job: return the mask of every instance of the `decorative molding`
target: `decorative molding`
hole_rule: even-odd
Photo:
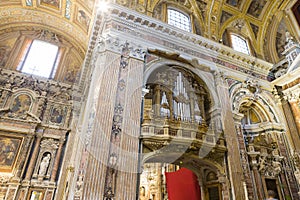
[[[175,42],[178,44],[184,43],[187,47],[180,46],[179,50],[189,54],[194,51],[203,56],[197,56],[200,58],[206,57],[206,58],[215,62],[218,60],[211,60],[217,57],[226,60],[226,61],[224,66],[231,65],[227,62],[229,61],[236,63],[237,68],[242,65],[244,69],[251,64],[254,64],[256,73],[262,73],[266,76],[268,72],[271,68],[272,64],[266,62],[258,59],[251,56],[245,55],[235,51],[230,48],[197,35],[183,31],[175,27],[154,19],[117,5],[111,5],[110,15],[110,19],[112,19],[111,26],[118,31],[124,32],[128,35],[129,34],[136,38],[141,40],[146,39],[150,46],[154,42],[158,45],[164,46],[170,42],[174,48]],[[145,43],[142,40],[141,43]]]
[[[107,35],[105,38],[101,37],[98,40],[97,44],[98,52],[104,51],[105,50],[109,50],[118,53],[122,54],[125,48],[127,52],[126,54],[130,57],[132,57],[140,60],[144,60],[144,57],[146,52],[146,48],[141,46],[141,45],[136,44],[133,42],[129,40],[127,40],[121,37],[114,37],[110,35]]]
[[[79,44],[87,44],[88,42],[88,38],[85,32],[80,29],[75,27],[77,26],[72,25],[70,21],[66,20],[61,20],[61,18],[55,16],[47,13],[48,12],[42,12],[38,10],[35,10],[18,7],[5,7],[1,9],[0,10],[0,15],[3,16],[0,20],[0,24],[3,29],[7,27],[12,20],[16,23],[22,23],[24,27],[25,26],[25,22],[30,22],[30,24],[35,23],[35,24],[39,24],[41,23],[41,19],[43,19],[43,23],[54,30],[58,30],[67,34],[72,38]],[[76,34],[76,37],[71,37]]]

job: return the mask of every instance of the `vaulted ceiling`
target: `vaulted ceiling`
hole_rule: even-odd
[[[218,42],[224,42],[224,34],[229,30],[233,30],[241,34],[249,39],[254,51],[254,55],[261,58],[274,63],[280,60],[283,46],[285,42],[285,30],[290,31],[295,38],[299,38],[299,29],[296,18],[291,9],[293,5],[298,2],[295,0],[138,0],[134,1],[128,0],[116,0],[116,3],[129,7],[137,11],[159,19],[165,22],[166,18],[165,14],[159,13],[164,6],[174,6],[185,11],[193,16],[200,35],[209,38]],[[7,42],[6,38],[8,33],[14,33],[20,31],[47,30],[54,33],[69,42],[78,53],[83,60],[87,48],[90,35],[97,6],[100,0],[2,0],[0,3],[0,46]]]

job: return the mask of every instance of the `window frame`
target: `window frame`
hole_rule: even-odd
[[[246,37],[240,34],[233,32],[229,32],[229,36],[228,34],[230,46],[233,50],[243,54],[251,56],[253,55],[250,43],[248,37]],[[246,52],[239,51],[235,49],[234,48],[232,38],[232,36],[235,36],[241,39],[246,43],[249,54],[245,53]]]
[[[16,70],[22,73],[34,76],[36,76],[48,79],[55,79],[59,66],[61,60],[60,60],[63,50],[59,44],[57,44],[47,41],[37,38],[33,38],[31,39],[27,39],[26,43],[23,45],[23,49]],[[57,52],[50,72],[48,77],[44,76],[41,76],[37,74],[24,72],[22,71],[25,64],[26,60],[27,59],[32,46],[34,42],[35,41],[40,41],[53,45],[57,46]]]
[[[179,28],[179,29],[190,33],[194,33],[193,20],[193,18],[191,14],[187,12],[186,12],[182,9],[180,9],[174,6],[168,5],[166,7],[166,23],[174,27]],[[187,17],[189,21],[189,31],[188,31],[177,26],[173,25],[169,23],[169,10],[173,10]]]

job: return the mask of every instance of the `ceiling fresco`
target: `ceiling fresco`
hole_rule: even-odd
[[[229,29],[235,29],[250,40],[255,56],[259,57],[274,63],[278,62],[282,58],[280,53],[286,37],[282,33],[288,30],[297,38],[299,37],[299,27],[292,27],[287,25],[291,21],[295,21],[295,16],[291,10],[297,1],[283,0],[216,0],[212,1],[206,0],[141,0],[137,1],[121,0],[115,0],[116,3],[129,7],[137,11],[162,20],[166,18],[162,12],[163,5],[172,5],[181,9],[185,9],[193,15],[195,19],[195,33],[219,42],[222,41],[225,32]],[[45,29],[68,39],[69,42],[79,50],[83,57],[87,49],[89,39],[97,6],[100,0],[2,0],[0,3],[0,35],[5,33],[34,28],[41,29]]]

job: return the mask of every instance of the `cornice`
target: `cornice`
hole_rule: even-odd
[[[272,64],[258,58],[237,52],[228,47],[205,38],[182,30],[170,25],[150,17],[141,14],[118,5],[112,5],[109,12],[109,16],[112,24],[108,32],[115,31],[123,34],[125,38],[128,35],[134,36],[136,40],[140,40],[141,43],[149,47],[155,47],[160,46],[164,48],[173,49],[178,48],[176,50],[184,54],[210,60],[214,63],[220,63],[220,61],[227,62],[221,65],[234,65],[255,72],[263,77],[260,78],[265,78],[272,67]],[[121,25],[125,25],[122,28]]]
[[[88,49],[83,67],[82,74],[79,86],[80,92],[84,87],[89,71],[92,67],[93,63],[94,55],[100,43],[104,40],[108,40],[109,37],[117,39],[121,41],[126,41],[132,44],[138,44],[140,50],[155,49],[161,49],[165,51],[177,53],[191,60],[195,58],[201,63],[204,61],[214,67],[216,66],[225,70],[234,70],[245,75],[252,76],[262,80],[266,80],[270,70],[273,65],[263,60],[235,51],[231,48],[215,42],[198,35],[184,31],[180,29],[122,6],[114,4],[110,4],[110,9],[106,12],[102,12],[98,11],[96,14]]]

